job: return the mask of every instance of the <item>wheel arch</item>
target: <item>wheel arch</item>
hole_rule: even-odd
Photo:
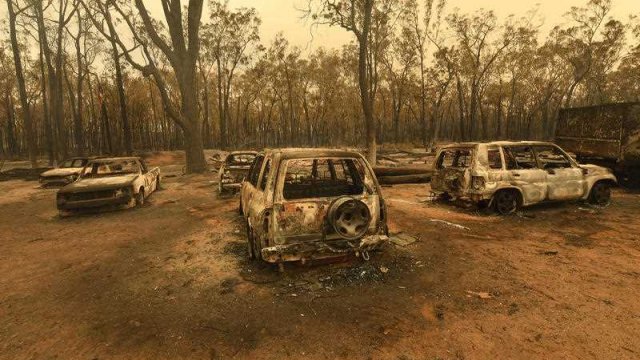
[[[598,178],[592,181],[589,181],[587,185],[588,187],[585,192],[583,198],[584,199],[588,199],[594,186],[599,183],[604,183],[609,185],[612,187],[617,187],[618,185],[617,179],[608,177],[601,177],[603,178]]]
[[[494,202],[495,196],[499,193],[505,191],[511,191],[516,193],[517,195],[518,206],[522,206],[526,205],[525,199],[521,189],[517,187],[513,186],[504,186],[506,187],[497,188],[499,189],[495,190],[491,196],[490,202],[489,202],[488,206],[492,206]]]

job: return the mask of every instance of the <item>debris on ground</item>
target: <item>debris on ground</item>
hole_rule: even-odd
[[[558,251],[556,250],[542,250],[538,252],[540,253],[538,254],[542,255],[546,255],[550,256],[553,255],[557,255],[558,253]]]
[[[412,244],[416,242],[417,242],[417,238],[412,236],[405,233],[400,233],[390,236],[390,240],[393,244],[404,247]]]
[[[468,227],[458,224],[443,220],[439,219],[430,219],[431,222],[439,223],[452,227],[463,230],[469,231],[472,230]]]
[[[465,292],[468,294],[467,297],[477,296],[478,298],[483,299],[490,299],[494,297],[489,293],[487,292],[476,292],[468,290]]]

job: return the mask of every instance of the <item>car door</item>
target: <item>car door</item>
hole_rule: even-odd
[[[138,176],[141,177],[143,184],[145,194],[150,194],[152,190],[152,185],[153,181],[152,177],[149,173],[148,169],[145,162],[141,160],[137,160],[138,165],[140,172]]]
[[[247,179],[243,182],[241,192],[241,202],[244,215],[247,217],[249,216],[250,202],[256,189],[258,183],[258,179],[261,171],[264,160],[264,155],[258,155],[254,161],[252,165]]]
[[[267,229],[267,225],[262,223],[267,220],[264,212],[268,205],[266,197],[266,189],[272,166],[272,160],[270,157],[266,157],[252,196],[249,199],[248,205],[249,207],[249,218],[255,234],[258,238],[262,238],[262,236]]]
[[[581,198],[584,194],[584,177],[583,170],[576,165],[559,147],[550,144],[544,145],[534,146],[537,160],[540,168],[544,170],[547,180],[548,191],[548,200],[569,200]]]
[[[515,145],[513,146],[504,146],[503,151],[505,158],[507,172],[506,176],[509,182],[521,191],[524,205],[532,204],[543,201],[547,198],[547,193],[548,189],[546,172],[538,167],[535,155],[532,146],[526,145]]]

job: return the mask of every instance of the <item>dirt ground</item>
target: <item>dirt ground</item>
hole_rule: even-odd
[[[289,265],[283,275],[270,266],[247,261],[244,229],[236,197],[217,198],[215,176],[180,176],[181,165],[168,156],[156,159],[164,174],[163,190],[152,195],[144,208],[59,219],[55,207],[55,189],[41,189],[35,181],[9,180],[0,185],[0,359],[271,359],[294,358],[319,359],[636,359],[640,357],[640,219],[640,194],[616,189],[612,205],[602,210],[579,203],[545,205],[527,209],[517,216],[500,217],[458,204],[430,202],[428,185],[406,185],[383,188],[390,210],[391,231],[412,235],[420,240],[405,247],[390,245],[366,262],[360,259],[347,259],[329,264]]]

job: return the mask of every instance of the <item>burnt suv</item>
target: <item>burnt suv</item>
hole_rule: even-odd
[[[236,151],[230,153],[227,155],[218,172],[218,190],[220,194],[222,194],[229,190],[236,191],[240,188],[242,182],[246,176],[252,163],[256,156],[257,152],[253,151]]]
[[[369,251],[377,249],[388,240],[388,234],[385,203],[377,180],[368,162],[358,152],[326,149],[279,149],[264,152],[257,155],[241,188],[240,211],[246,220],[249,256],[269,262],[281,264],[288,261],[306,261],[353,253],[367,259]]]
[[[610,202],[611,187],[617,184],[617,179],[609,169],[600,166],[579,164],[556,144],[545,142],[504,142],[450,144],[442,147],[436,155],[435,167],[431,182],[432,192],[443,197],[467,198],[481,205],[492,206],[499,214],[512,214],[520,207],[547,201],[586,200],[597,205],[605,205]]]

